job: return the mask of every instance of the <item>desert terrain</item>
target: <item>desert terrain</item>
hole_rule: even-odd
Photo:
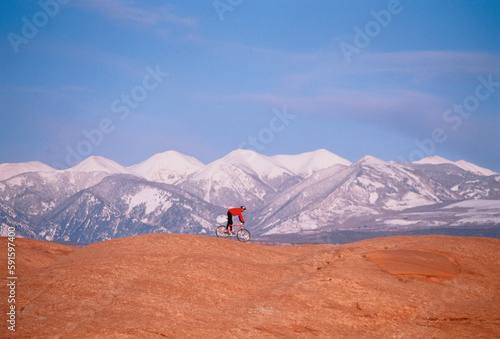
[[[500,338],[500,239],[441,236],[409,236],[380,238],[342,245],[304,245],[284,247],[274,247],[203,236],[168,234],[152,234],[104,241],[80,248],[20,238],[15,240],[17,257],[16,332],[9,331],[3,319],[0,337],[65,338],[374,338]],[[7,268],[5,264],[0,267],[2,282],[0,289],[4,318],[8,309]],[[7,254],[7,238],[1,238],[1,252]]]

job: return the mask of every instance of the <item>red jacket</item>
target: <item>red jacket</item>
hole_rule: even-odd
[[[228,210],[228,212],[232,214],[230,215],[237,216],[238,216],[241,222],[243,223],[245,222],[242,215],[243,209],[241,208],[233,208]]]

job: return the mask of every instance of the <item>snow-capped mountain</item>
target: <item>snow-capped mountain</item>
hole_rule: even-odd
[[[204,167],[203,163],[193,157],[187,156],[175,151],[170,150],[166,152],[153,155],[152,157],[136,165],[128,167],[129,172],[146,179],[150,181],[160,182],[169,184],[173,184],[180,180],[184,179],[190,174]]]
[[[495,175],[496,173],[488,169],[484,168],[463,160],[461,160],[454,162],[444,158],[437,156],[433,156],[425,158],[418,161],[412,163],[419,164],[429,164],[433,165],[444,164],[451,164],[455,165],[464,170],[478,175],[485,176]]]
[[[284,166],[278,164],[272,160],[272,158],[265,156],[253,151],[249,150],[238,149],[238,150],[233,151],[224,157],[215,162],[219,164],[224,163],[229,163],[238,167],[256,176],[264,181],[271,181],[276,178],[284,176],[293,176],[292,172]]]
[[[130,173],[125,167],[111,160],[102,157],[96,156],[90,156],[75,166],[66,170],[72,172],[103,172],[109,174],[125,174]]]
[[[172,151],[157,154],[139,164],[125,168],[116,162],[100,157],[90,157],[71,169],[60,171],[40,163],[8,164],[0,165],[4,179],[0,181],[0,233],[5,234],[6,226],[15,226],[20,236],[48,240],[62,240],[88,243],[124,236],[156,232],[211,234],[230,207],[246,204],[245,218],[254,237],[325,234],[338,230],[355,230],[360,227],[367,231],[473,226],[488,227],[500,227],[500,175],[463,161],[454,162],[443,158],[433,157],[412,163],[386,162],[371,156],[366,156],[352,163],[324,149],[296,155],[267,156],[248,150],[236,150],[206,165],[191,157]],[[466,201],[479,201],[480,207],[466,205]]]
[[[32,162],[16,163],[8,163],[0,164],[0,182],[11,177],[15,176],[19,174],[33,172],[53,172],[57,170],[45,164],[38,161],[30,161]]]
[[[452,161],[436,155],[433,156],[428,157],[412,162],[415,164],[428,164],[432,165],[443,164],[456,164]]]
[[[271,157],[272,161],[286,168],[295,174],[304,177],[306,177],[319,170],[330,167],[334,165],[350,166],[351,162],[332,153],[324,149],[320,149],[312,152],[308,152],[297,155],[276,155]]]

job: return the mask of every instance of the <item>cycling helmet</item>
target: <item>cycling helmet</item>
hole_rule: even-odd
[[[246,210],[246,207],[245,206],[241,206],[242,211],[243,210]]]

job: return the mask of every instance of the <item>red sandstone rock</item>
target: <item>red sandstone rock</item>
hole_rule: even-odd
[[[500,239],[435,236],[396,237],[368,240],[339,246],[329,245],[306,245],[278,248],[200,236],[163,234],[153,234],[111,240],[76,249],[53,244],[43,244],[30,240],[19,241],[19,253],[25,252],[17,289],[17,332],[11,333],[3,322],[1,336],[84,338],[112,337],[117,338],[199,338],[303,338],[308,337],[331,338],[379,338],[386,337],[419,338],[498,337],[500,330]],[[49,253],[56,255],[42,263],[30,265],[45,258]],[[5,296],[8,290],[2,285],[0,296]]]

